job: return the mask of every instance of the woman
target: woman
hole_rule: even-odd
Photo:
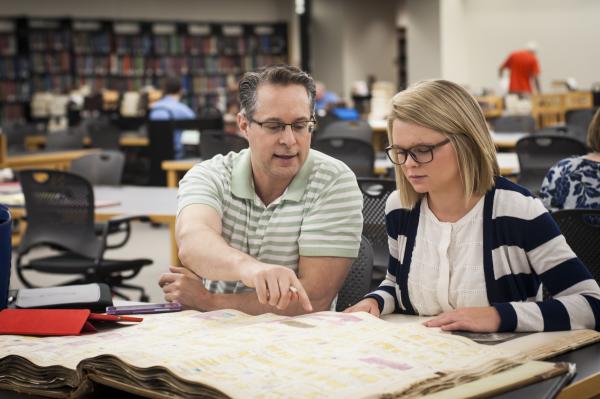
[[[600,208],[600,108],[595,114],[588,129],[587,140],[587,146],[593,151],[584,156],[567,158],[560,161],[549,170],[542,184],[540,197],[546,208],[551,211],[556,211],[562,209],[587,208]]]
[[[447,81],[437,80],[422,82],[396,95],[392,102],[393,110],[388,122],[388,137],[391,144],[386,150],[396,169],[397,191],[391,194],[386,205],[386,225],[389,237],[390,259],[386,278],[377,289],[347,311],[366,311],[376,316],[394,312],[435,316],[424,325],[450,330],[465,330],[479,332],[512,331],[544,331],[589,328],[597,328],[600,320],[600,287],[569,247],[554,222],[541,203],[533,198],[527,190],[499,176],[494,144],[487,128],[483,114],[474,98],[458,85]],[[553,297],[542,301],[541,282]]]

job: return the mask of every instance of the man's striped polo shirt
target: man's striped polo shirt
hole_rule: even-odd
[[[284,193],[270,204],[265,206],[254,190],[249,149],[237,153],[231,152],[225,156],[221,155],[195,165],[180,182],[178,197],[178,213],[187,206],[193,204],[205,204],[215,209],[221,217],[223,238],[233,247],[263,262],[286,266],[297,272],[299,256],[323,256],[356,258],[359,249],[362,227],[362,196],[353,173],[344,163],[312,149],[305,162]],[[217,293],[233,293],[248,290],[242,282],[206,281],[207,288]]]

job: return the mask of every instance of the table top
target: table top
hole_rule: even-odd
[[[50,162],[71,161],[98,150],[94,149],[80,149],[76,150],[56,151],[42,151],[27,153],[22,153],[15,155],[8,154],[5,160],[5,166],[8,167],[16,168],[38,163]]]
[[[117,203],[114,205],[97,207],[95,212],[97,217],[106,218],[123,215],[147,215],[157,222],[170,222],[175,218],[177,209],[177,188],[146,186],[95,186],[94,191],[95,201],[98,203]]]

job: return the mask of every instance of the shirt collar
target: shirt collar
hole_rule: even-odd
[[[234,163],[232,170],[232,176],[231,191],[236,197],[254,200],[256,196],[253,182],[251,162],[250,149],[242,150]],[[288,186],[280,200],[288,200],[298,202],[301,200],[308,184],[310,173],[313,167],[314,159],[313,151],[311,149],[308,156],[300,170]]]

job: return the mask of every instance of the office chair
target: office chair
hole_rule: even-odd
[[[113,151],[108,150],[91,153],[74,160],[71,162],[70,171],[83,177],[93,185],[120,185],[125,163],[125,157],[123,153],[119,151]]]
[[[83,148],[83,142],[85,134],[84,128],[81,126],[73,127],[63,130],[52,132],[48,134],[46,144],[46,151],[74,150]]]
[[[578,127],[581,131],[587,132],[589,126],[594,114],[598,109],[597,107],[590,109],[585,109],[571,110],[567,111],[565,117],[565,121],[567,126],[574,126]]]
[[[16,122],[18,123],[9,123],[2,126],[2,131],[5,136],[6,140],[7,152],[12,155],[24,153],[26,152],[25,143],[27,136],[36,134],[36,125],[22,123]]]
[[[558,125],[560,126],[548,126],[541,129],[537,130],[532,134],[537,135],[546,135],[563,136],[573,138],[581,142],[585,145],[587,140],[587,130],[583,130],[578,126]]]
[[[358,256],[354,261],[346,278],[343,285],[338,294],[336,306],[336,311],[342,311],[348,307],[352,306],[357,303],[369,292],[373,265],[373,249],[368,239],[362,235]]]
[[[491,120],[493,127],[494,132],[523,132],[532,133],[535,129],[535,119],[530,115],[505,115]]]
[[[319,137],[322,132],[330,125],[341,120],[337,116],[330,112],[324,112],[321,114],[317,114],[316,119],[317,123],[315,129],[312,134],[313,134],[313,141],[317,137]]]
[[[372,144],[373,131],[369,124],[365,121],[341,121],[341,120],[329,124],[322,129],[319,134],[319,139],[324,138],[351,138],[361,140],[367,143]]]
[[[571,248],[579,258],[587,267],[596,281],[600,283],[600,209],[569,209],[567,210],[560,210],[553,213],[552,214],[567,242]]]
[[[550,167],[560,160],[575,155],[583,155],[587,153],[586,145],[577,140],[570,137],[551,135],[537,135],[524,137],[517,141],[516,146],[516,152],[518,157],[520,168],[518,183],[528,189],[536,196],[544,179]]]
[[[362,178],[357,178],[358,184],[363,196],[363,229],[362,234],[368,239],[372,246],[374,255],[373,264],[373,272],[371,286],[373,288],[378,286],[380,282],[384,279],[386,274],[389,260],[389,255],[388,236],[385,221],[385,208],[386,202],[389,196],[396,188],[396,183],[394,179]]]
[[[374,174],[374,166],[375,156],[372,144],[362,139],[347,137],[328,137],[323,134],[314,141],[313,148],[344,162],[357,176],[364,177],[372,177]]]
[[[226,154],[231,151],[238,152],[249,146],[248,142],[244,137],[236,135],[228,134],[221,130],[205,130],[201,132],[199,145],[200,151],[200,155],[204,160],[209,159],[218,154]]]
[[[61,285],[96,283],[105,283],[109,285],[113,294],[126,299],[130,299],[117,288],[133,289],[140,292],[140,300],[145,301],[149,299],[143,287],[128,284],[124,282],[136,276],[144,266],[152,264],[151,259],[114,260],[105,258],[106,238],[111,227],[136,220],[148,221],[148,217],[126,217],[109,220],[102,236],[98,237],[94,230],[94,193],[91,185],[83,177],[67,172],[53,170],[33,169],[20,171],[20,180],[24,195],[28,225],[17,252],[16,263],[17,275],[26,287],[35,287],[25,276],[27,271],[64,275],[78,275],[75,279],[62,283]],[[58,254],[33,258],[24,263],[24,258],[33,248],[48,247],[59,252]]]
[[[101,118],[96,118],[87,120],[83,122],[84,128],[89,138],[90,138],[91,146],[95,148],[99,148],[109,150],[118,150],[120,147],[120,140],[121,130],[105,116]]]

